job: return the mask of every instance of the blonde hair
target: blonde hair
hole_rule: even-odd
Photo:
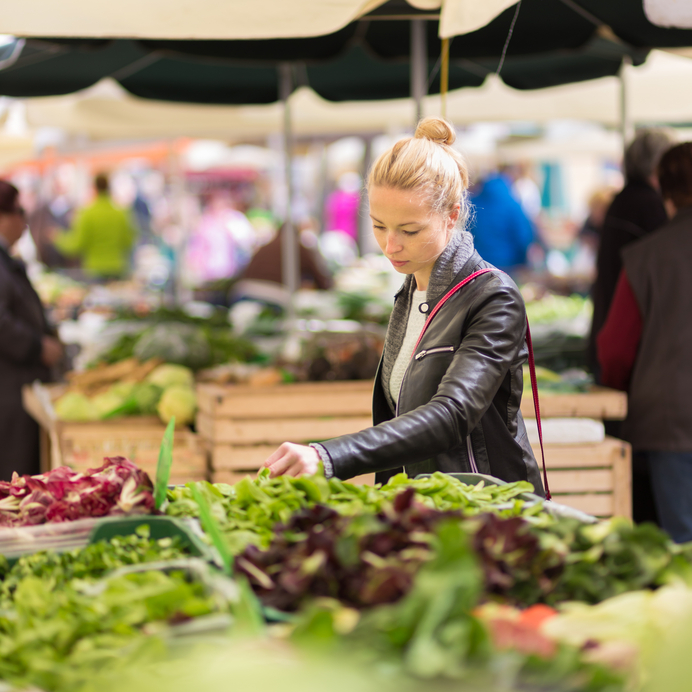
[[[459,226],[463,228],[468,217],[469,207],[467,196],[469,177],[464,157],[451,146],[457,137],[451,124],[441,118],[429,117],[420,121],[413,137],[401,140],[380,156],[371,167],[368,178],[368,192],[375,186],[405,190],[421,191],[428,196],[433,211],[446,215],[451,213],[457,204],[461,205]]]

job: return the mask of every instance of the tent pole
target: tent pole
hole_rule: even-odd
[[[373,137],[369,136],[365,138],[365,147],[362,164],[361,177],[362,182],[358,210],[358,248],[361,255],[366,255],[369,249],[370,240],[372,233],[371,222],[369,216],[369,203],[366,189],[367,177],[372,161],[372,151]]]
[[[427,49],[426,24],[424,19],[412,19],[410,24],[411,36],[410,75],[411,92],[411,96],[415,104],[415,115],[414,130],[422,116],[423,99],[426,94],[427,88]]]
[[[629,107],[628,91],[627,86],[627,73],[631,65],[631,58],[628,56],[624,56],[621,68],[618,75],[620,84],[620,126],[623,149],[624,153],[633,135],[633,125],[631,121],[631,115]]]
[[[292,144],[291,112],[289,98],[293,90],[292,67],[290,63],[283,63],[279,66],[280,86],[280,95],[284,108],[283,116],[284,140],[285,181],[286,189],[286,210],[285,219],[282,231],[282,276],[283,282],[290,294],[290,299],[287,308],[287,317],[289,325],[293,324],[295,315],[294,304],[294,295],[298,288],[300,270],[299,265],[298,240],[293,215]]]

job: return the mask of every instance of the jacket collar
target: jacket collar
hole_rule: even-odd
[[[468,263],[475,253],[473,242],[473,236],[467,230],[461,230],[454,234],[433,267],[427,291],[427,301],[432,308],[445,293],[457,276],[462,272],[461,280],[471,273],[471,269],[476,263]],[[395,299],[405,291],[408,295],[412,292],[415,279],[414,275],[408,275],[395,295]],[[467,274],[462,273],[468,268]]]

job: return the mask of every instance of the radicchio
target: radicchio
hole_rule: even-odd
[[[57,468],[47,473],[33,476],[13,474],[11,482],[0,482],[0,526],[20,526],[69,521],[77,519],[110,515],[145,514],[154,512],[153,485],[148,475],[125,457],[106,457],[102,466],[79,473],[65,466]]]

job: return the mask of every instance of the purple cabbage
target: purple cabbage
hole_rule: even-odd
[[[0,526],[24,526],[94,517],[136,514],[148,514],[154,511],[153,485],[148,475],[124,457],[106,457],[102,466],[79,473],[65,466],[57,468],[47,473],[34,476],[13,474],[11,482],[0,481]]]

